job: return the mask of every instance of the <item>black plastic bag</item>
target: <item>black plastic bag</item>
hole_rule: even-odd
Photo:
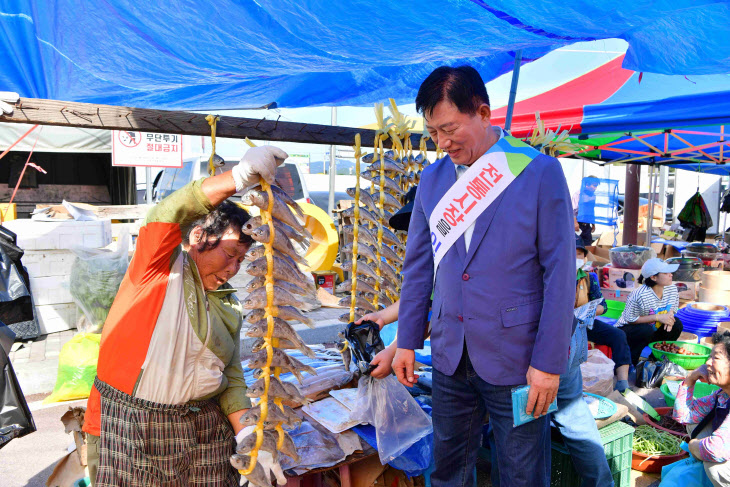
[[[40,328],[35,316],[30,289],[29,277],[21,261],[24,251],[16,245],[16,234],[0,226],[0,321],[6,324],[15,334],[17,340],[28,340],[37,338],[40,333]]]
[[[345,337],[352,352],[353,359],[360,372],[368,376],[376,367],[370,364],[372,360],[380,351],[384,350],[385,346],[380,335],[380,328],[378,324],[372,321],[364,321],[360,324],[350,323],[346,328],[345,333]]]
[[[664,377],[666,376],[668,371],[674,371],[673,364],[665,358],[661,361],[654,362],[650,361],[641,361],[636,367],[636,386],[644,388],[655,388],[660,386]]]
[[[4,324],[0,322],[0,445],[0,449],[8,444],[12,439],[24,436],[37,430],[35,426],[32,416],[18,382],[8,355],[15,337],[14,333]]]

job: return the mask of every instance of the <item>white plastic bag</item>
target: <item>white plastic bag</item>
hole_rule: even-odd
[[[593,349],[588,351],[588,360],[580,365],[583,381],[583,388],[584,392],[594,393],[604,397],[608,396],[613,390],[614,371],[615,363],[599,350]]]
[[[72,298],[82,311],[90,324],[89,328],[81,331],[95,333],[101,333],[106,318],[128,267],[129,261],[130,236],[128,228],[124,226],[118,240],[116,251],[78,247],[70,249],[77,257],[72,264],[69,287]]]
[[[375,427],[378,450],[381,463],[385,465],[401,455],[416,442],[433,431],[431,419],[392,374],[383,379],[376,379],[369,376],[364,376],[359,380],[358,389],[357,407],[352,413],[351,418],[360,422],[369,423]]]

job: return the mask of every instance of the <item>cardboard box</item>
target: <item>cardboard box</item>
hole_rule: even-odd
[[[632,290],[614,289],[601,289],[601,292],[604,298],[604,299],[622,302],[626,302]]]
[[[677,286],[679,294],[679,299],[685,299],[689,300],[696,301],[698,296],[700,286],[700,282],[692,281],[674,281],[673,284]]]
[[[314,277],[316,288],[321,288],[330,293],[330,294],[334,294],[335,280],[337,273],[333,271],[316,271],[312,273]]]
[[[639,286],[638,279],[641,274],[641,269],[624,269],[607,266],[603,268],[602,277],[601,288],[632,291],[634,289]]]

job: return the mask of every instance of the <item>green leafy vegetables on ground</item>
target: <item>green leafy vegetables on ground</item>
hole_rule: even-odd
[[[636,428],[633,438],[633,450],[648,455],[675,455],[680,453],[681,449],[681,439],[675,435],[657,429],[648,425],[643,425]]]

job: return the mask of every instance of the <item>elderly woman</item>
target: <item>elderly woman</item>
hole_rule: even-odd
[[[689,449],[694,457],[704,462],[704,469],[713,485],[718,487],[730,485],[730,420],[727,415],[730,409],[730,332],[715,333],[712,338],[713,347],[711,355],[706,364],[691,372],[681,384],[676,397],[673,416],[676,421],[688,425],[687,429],[690,434]],[[694,387],[699,378],[721,388],[710,395],[699,399],[694,399]]]
[[[228,460],[235,448],[234,436],[242,429],[238,420],[249,406],[240,358],[241,308],[227,281],[236,274],[252,241],[240,230],[250,217],[244,210],[226,199],[263,178],[273,183],[276,168],[288,155],[273,147],[251,148],[235,168],[226,173],[191,183],[171,195],[152,209],[139,233],[135,253],[104,325],[95,384],[88,401],[84,429],[88,434],[88,460],[91,477],[95,486],[172,486],[195,485],[238,486],[238,476]],[[192,226],[187,249],[182,249],[184,230]]]

